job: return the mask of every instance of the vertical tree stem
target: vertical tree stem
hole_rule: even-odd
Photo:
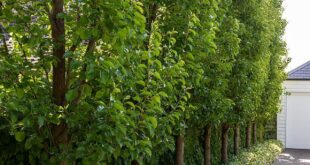
[[[66,89],[65,80],[65,75],[66,71],[65,64],[65,60],[64,56],[65,50],[65,32],[64,19],[57,16],[59,14],[63,13],[63,7],[64,3],[63,0],[53,0],[52,3],[52,9],[50,14],[49,12],[49,18],[51,26],[52,32],[52,38],[54,46],[53,47],[53,55],[57,61],[53,65],[53,86],[52,95],[54,100],[53,100],[56,105],[63,106],[65,101],[65,87]]]
[[[212,126],[208,125],[205,127],[204,146],[204,165],[211,165],[211,127]]]
[[[234,129],[234,153],[236,156],[239,152],[240,144],[240,127],[239,123],[236,123]]]
[[[65,76],[66,72],[64,53],[65,53],[65,32],[64,19],[57,16],[63,12],[64,4],[64,0],[52,0],[52,8],[48,15],[51,26],[52,33],[53,49],[52,53],[56,61],[53,65],[52,93],[53,103],[59,106],[64,106],[65,102],[66,84]],[[58,125],[51,125],[52,129],[51,129],[53,141],[54,141],[57,148],[61,143],[66,145],[69,143],[69,139],[68,132],[69,132],[68,125],[63,121]],[[68,163],[65,161],[61,161],[60,164],[65,165]]]
[[[246,148],[249,149],[251,145],[251,123],[248,123],[246,127]]]
[[[257,125],[255,121],[253,124],[253,144],[256,144],[257,142]]]
[[[222,128],[221,141],[222,145],[221,146],[221,160],[223,164],[226,164],[228,161],[228,135],[229,125],[227,123],[223,123],[225,124],[222,124]]]
[[[176,156],[175,161],[175,165],[183,165],[184,163],[183,164],[184,160],[184,135],[181,134],[177,136],[176,141],[176,147],[175,154]]]

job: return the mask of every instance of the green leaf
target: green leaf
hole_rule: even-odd
[[[146,21],[145,17],[141,14],[138,12],[134,12],[134,16],[135,16],[134,18],[134,22],[139,25],[144,24]]]
[[[168,97],[167,93],[166,93],[162,91],[158,93],[160,94],[159,95],[163,97],[167,97],[166,98]]]
[[[161,77],[159,73],[157,72],[155,72],[154,75],[157,79],[161,80]]]
[[[108,68],[114,68],[114,64],[110,61],[106,60],[103,62],[104,66],[106,66]]]
[[[194,60],[194,55],[193,57],[192,53],[188,53],[187,56],[188,59],[193,60]]]
[[[96,92],[95,98],[98,99],[100,99],[103,95],[104,97],[105,91],[104,90],[100,90]]]
[[[154,64],[155,62],[157,66],[160,70],[162,67],[162,63],[158,60],[154,60]]]
[[[113,90],[113,93],[117,94],[115,93],[121,93],[121,90],[119,88],[115,87]]]
[[[118,109],[119,110],[124,111],[125,109],[123,106],[123,104],[119,102],[115,102],[114,104],[114,108]]]
[[[126,28],[124,28],[118,31],[118,35],[120,39],[121,40],[125,40],[126,36],[127,38],[128,33]]]
[[[23,98],[25,93],[23,89],[19,88],[17,90],[16,88],[16,93],[18,98],[21,99]]]
[[[140,64],[139,63],[138,68],[141,68],[146,69],[148,67],[144,64]]]
[[[142,13],[143,13],[143,7],[142,9],[143,5],[141,2],[135,2],[134,4],[136,5],[134,6],[137,10],[138,9],[139,12]]]
[[[145,86],[145,82],[141,80],[136,82],[136,83],[140,85]]]
[[[86,84],[84,85],[83,86],[83,94],[84,98],[88,96],[91,96],[92,91],[92,87],[91,89],[90,85]]]
[[[38,123],[40,129],[44,124],[44,120],[45,120],[43,116],[39,116],[38,119]]]
[[[152,124],[154,128],[157,128],[157,119],[154,117],[148,117],[148,118]]]
[[[134,103],[133,103],[129,101],[125,103],[129,105],[133,108],[135,108],[135,107]]]
[[[15,134],[15,138],[18,142],[22,142],[24,140],[25,136],[24,132],[16,132]]]
[[[66,98],[68,102],[69,100],[69,102],[75,99],[78,95],[78,93],[76,89],[73,89],[69,90],[66,94]]]
[[[153,96],[152,99],[152,101],[154,101],[159,104],[161,103],[161,99],[160,96]]]
[[[150,158],[152,156],[152,152],[150,148],[146,148],[145,151]]]
[[[79,28],[76,32],[80,37],[83,41],[84,40],[88,39],[89,34],[88,33],[84,28]]]
[[[25,143],[25,149],[28,150],[32,147],[32,142],[31,138],[28,138]]]
[[[137,96],[136,96],[132,98],[134,99],[132,100],[138,101],[136,102],[141,102],[142,101],[141,97]]]
[[[109,73],[104,71],[100,72],[100,78],[101,82],[105,84],[110,80]]]

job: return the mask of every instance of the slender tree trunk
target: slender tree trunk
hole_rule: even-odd
[[[153,3],[148,6],[149,7],[148,12],[149,10],[148,15],[146,15],[147,24],[146,29],[147,30],[149,31],[147,32],[151,32],[152,27],[152,23],[155,21],[157,13],[158,7],[156,3]]]
[[[151,4],[147,5],[146,11],[144,16],[145,16],[146,20],[146,30],[148,33],[148,38],[149,39],[145,40],[145,49],[148,50],[149,50],[150,38],[152,29],[152,25],[156,19],[157,16],[158,6],[156,3],[149,3]]]
[[[256,144],[257,142],[257,125],[255,121],[253,124],[253,144]]]
[[[205,136],[204,143],[204,165],[211,165],[211,126],[209,125],[208,124],[205,128],[205,134],[204,138]]]
[[[221,160],[223,164],[226,164],[228,161],[228,135],[229,125],[227,123],[223,123],[225,124],[222,124],[222,128],[221,141],[222,145],[221,146]]]
[[[0,28],[2,33],[2,40],[5,53],[6,57],[7,56],[9,55],[9,51],[6,41],[5,35],[6,31],[5,31],[3,26],[2,28],[0,24]]]
[[[52,38],[54,46],[53,47],[53,55],[56,59],[57,61],[53,66],[53,86],[52,95],[54,100],[53,100],[56,105],[62,106],[64,105],[65,97],[65,86],[66,88],[65,81],[65,74],[66,70],[65,65],[65,60],[64,56],[65,50],[65,34],[64,19],[57,16],[58,14],[63,13],[63,0],[53,0],[52,5],[52,10],[50,14],[50,20],[52,32]]]
[[[134,159],[131,163],[131,165],[139,165],[139,162],[135,160]]]
[[[246,127],[246,147],[247,149],[250,148],[251,144],[251,123],[248,123]]]
[[[263,124],[259,124],[259,132],[258,130],[259,134],[259,142],[263,142],[264,136],[264,128]]]
[[[52,93],[53,101],[56,105],[60,106],[64,106],[65,102],[66,85],[65,74],[66,70],[65,65],[65,60],[64,56],[65,50],[65,32],[64,19],[58,16],[58,14],[63,13],[64,0],[52,0],[52,8],[49,14],[49,18],[51,26],[52,33],[53,49],[53,55],[57,61],[53,66],[53,72]],[[58,125],[51,125],[51,129],[54,146],[58,146],[60,144],[68,144],[69,140],[68,135],[68,125],[64,122],[62,122]],[[64,161],[59,164],[66,164],[66,162]]]
[[[240,144],[240,126],[238,122],[236,125],[235,123],[234,132],[234,153],[236,156],[239,152]]]
[[[184,160],[184,135],[180,134],[181,135],[177,136],[176,141],[176,147],[175,156],[176,154],[175,161],[175,165],[183,165],[184,163],[183,164]]]

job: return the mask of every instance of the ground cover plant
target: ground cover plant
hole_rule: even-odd
[[[277,156],[282,152],[283,148],[283,146],[281,142],[274,140],[268,140],[261,144],[256,145],[252,148],[249,150],[245,150],[242,152],[232,160],[229,164],[234,165],[242,165],[246,164],[257,165],[264,164],[269,165],[267,164],[272,164]]]

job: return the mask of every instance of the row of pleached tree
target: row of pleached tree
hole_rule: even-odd
[[[285,44],[282,37],[286,23],[282,18],[282,0],[51,0],[1,0],[0,5],[1,42],[0,69],[0,124],[1,142],[0,161],[13,164],[18,163],[43,164],[174,164],[210,164],[227,163],[231,153],[238,154],[240,148],[248,148],[259,139],[263,140],[264,124],[274,118],[279,109],[279,101],[282,90],[281,84],[286,76],[284,69],[287,63]]]

